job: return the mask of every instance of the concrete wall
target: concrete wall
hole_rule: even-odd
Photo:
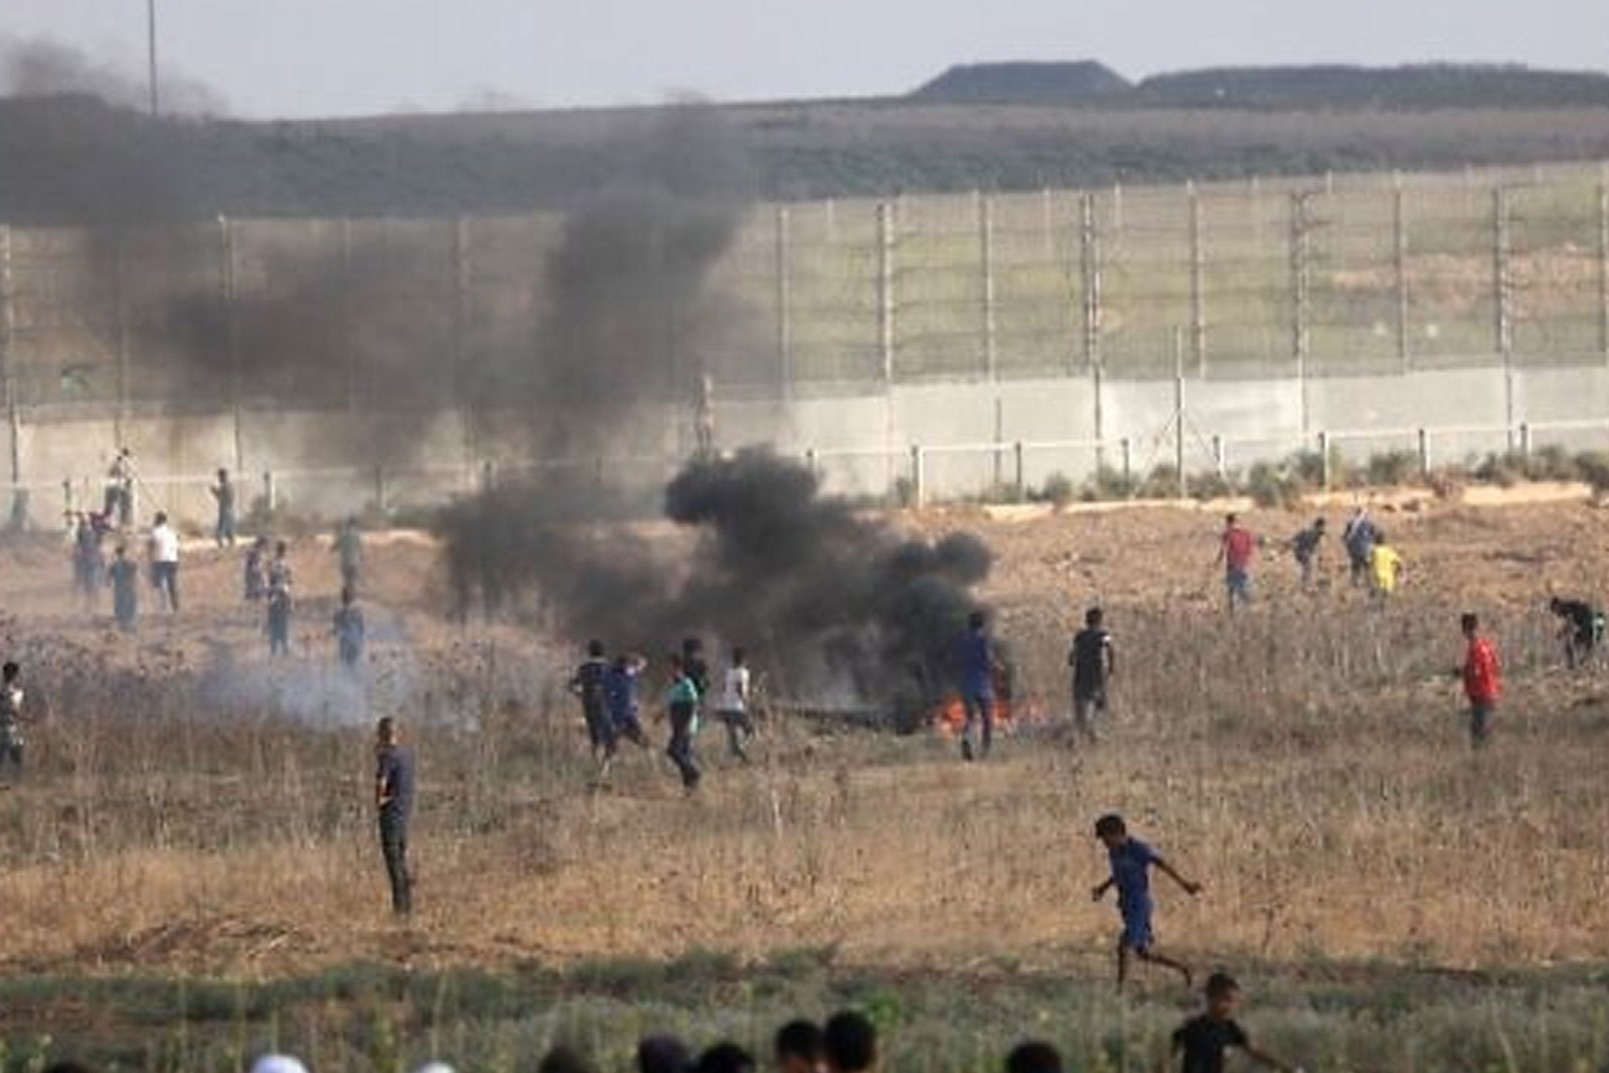
[[[1081,483],[1102,463],[1115,468],[1123,463],[1122,440],[1137,476],[1175,460],[1179,385],[1170,380],[1104,381],[1098,394],[1091,378],[842,386],[793,399],[731,398],[718,403],[717,434],[723,448],[763,442],[796,457],[812,452],[827,488],[850,495],[880,496],[917,474],[911,446],[922,445],[920,473],[926,495],[938,499],[972,496],[1020,479],[1032,489],[1058,473]],[[102,474],[119,441],[135,449],[144,483],[142,515],[157,504],[195,524],[209,517],[206,479],[220,464],[239,469],[247,503],[262,491],[262,473],[275,472],[278,497],[298,512],[333,517],[385,501],[392,508],[427,505],[475,487],[487,460],[502,468],[524,466],[541,422],[515,413],[478,418],[468,429],[454,413],[435,418],[253,411],[234,416],[106,418],[55,414],[50,422],[19,421],[17,464],[36,524],[55,524],[63,505],[62,482],[71,479],[76,503],[99,501]],[[1387,450],[1416,450],[1418,428],[1428,430],[1433,464],[1462,462],[1518,443],[1521,424],[1533,425],[1532,441],[1574,449],[1609,448],[1609,368],[1587,367],[1508,373],[1496,368],[1423,371],[1394,376],[1226,381],[1187,379],[1183,385],[1184,458],[1187,471],[1211,470],[1220,448],[1230,470],[1316,446],[1321,430],[1344,455],[1357,461]],[[611,456],[577,463],[625,472],[645,487],[664,478],[693,448],[686,408],[650,408],[606,439]],[[332,452],[360,461],[339,470],[327,467]],[[10,452],[9,429],[0,428],[0,451]]]

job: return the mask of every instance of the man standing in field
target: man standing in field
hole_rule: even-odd
[[[128,557],[126,546],[120,543],[116,546],[114,558],[108,569],[108,582],[113,590],[113,603],[114,615],[119,628],[126,633],[134,631],[138,609],[138,565]]]
[[[1501,695],[1501,671],[1495,644],[1481,633],[1478,615],[1466,612],[1461,618],[1461,629],[1466,641],[1466,654],[1461,672],[1465,693],[1470,705],[1470,729],[1472,745],[1479,750],[1489,742],[1490,723]]]
[[[1153,907],[1150,890],[1149,869],[1154,865],[1193,897],[1202,891],[1201,884],[1185,879],[1148,845],[1129,835],[1123,818],[1115,813],[1101,816],[1095,826],[1096,838],[1107,848],[1111,869],[1110,877],[1092,890],[1094,899],[1099,902],[1114,885],[1118,891],[1118,907],[1124,924],[1117,945],[1117,987],[1121,991],[1126,981],[1131,955],[1178,971],[1188,988],[1193,977],[1187,965],[1163,955],[1155,949],[1152,923]]]
[[[1085,617],[1086,627],[1075,636],[1068,660],[1073,670],[1072,693],[1075,734],[1093,745],[1097,739],[1095,718],[1106,711],[1108,683],[1115,672],[1115,656],[1110,635],[1103,625],[1104,619],[1102,608],[1088,609]]]
[[[679,654],[673,654],[669,659],[672,679],[665,696],[665,708],[670,724],[671,734],[666,753],[678,770],[685,790],[690,793],[697,789],[701,776],[694,754],[694,742],[698,729],[698,709],[701,697],[694,680],[688,671],[685,658]]]
[[[357,603],[355,593],[349,589],[343,589],[340,597],[341,603],[333,618],[333,632],[337,640],[338,656],[341,664],[347,671],[356,671],[362,659],[366,641],[366,622],[361,608]]]
[[[408,833],[414,801],[415,771],[413,752],[401,744],[397,725],[392,717],[384,717],[377,722],[376,767],[376,805],[381,849],[388,876],[394,914],[404,917],[412,911],[412,879],[407,862]]]
[[[1376,529],[1365,508],[1361,506],[1355,508],[1343,531],[1342,540],[1348,554],[1351,582],[1354,587],[1362,585],[1368,576],[1371,555],[1376,538]]]
[[[1226,516],[1225,528],[1222,534],[1216,562],[1224,567],[1228,610],[1233,613],[1238,607],[1250,604],[1252,592],[1251,567],[1256,548],[1256,539],[1251,532],[1241,525],[1236,514],[1231,513]]]
[[[975,610],[969,614],[967,630],[957,642],[956,661],[959,671],[961,699],[966,713],[960,746],[963,759],[967,761],[988,756],[992,745],[995,699],[994,679],[1001,662],[987,627],[987,616],[982,610]],[[974,730],[981,725],[981,741],[975,750]]]
[[[236,489],[226,468],[220,468],[217,472],[217,483],[209,489],[216,503],[215,541],[219,548],[234,547],[236,540]]]
[[[364,556],[362,539],[357,520],[354,516],[347,519],[342,523],[335,536],[332,549],[338,560],[343,589],[358,591],[362,564]]]
[[[153,586],[161,593],[169,612],[179,611],[178,569],[179,565],[179,539],[169,523],[167,513],[157,512],[149,539],[149,547]]]
[[[731,651],[729,663],[725,671],[717,712],[718,717],[725,727],[730,755],[746,764],[749,760],[745,747],[755,734],[754,724],[749,710],[751,677],[744,648],[735,646]]]

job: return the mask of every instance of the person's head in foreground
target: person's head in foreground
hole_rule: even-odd
[[[1480,623],[1477,614],[1466,612],[1461,616],[1460,623],[1461,631],[1466,638],[1473,639],[1479,632]]]
[[[1111,849],[1121,845],[1127,838],[1126,824],[1122,817],[1114,812],[1099,817],[1095,826],[1095,834],[1098,840]]]
[[[795,1020],[783,1026],[775,1036],[774,1055],[777,1073],[821,1073],[824,1061],[824,1036],[821,1027],[811,1021]]]
[[[1004,1073],[1062,1073],[1063,1067],[1061,1053],[1052,1045],[1043,1041],[1028,1041],[1020,1044],[1011,1051],[1006,1060]]]
[[[852,1011],[842,1011],[829,1018],[823,1029],[826,1066],[830,1073],[869,1073],[878,1067],[878,1051],[876,1030],[870,1021],[862,1014]]]
[[[1215,972],[1208,977],[1204,989],[1208,1015],[1217,1020],[1227,1020],[1233,1017],[1238,1008],[1241,995],[1240,987],[1236,980],[1225,972]]]

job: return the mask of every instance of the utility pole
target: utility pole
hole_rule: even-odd
[[[160,112],[158,73],[158,45],[156,0],[147,0],[148,72],[149,110],[152,118],[158,117]]]

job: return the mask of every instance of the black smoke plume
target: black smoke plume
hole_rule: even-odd
[[[788,697],[842,705],[876,703],[892,711],[921,709],[938,697],[946,684],[952,647],[976,601],[972,588],[988,577],[992,554],[975,536],[954,533],[936,542],[902,536],[880,520],[857,514],[843,498],[823,495],[814,473],[763,449],[745,449],[728,458],[691,462],[665,489],[664,514],[684,530],[684,540],[648,543],[624,527],[591,525],[563,515],[526,487],[508,487],[456,505],[444,517],[450,577],[462,609],[484,601],[538,600],[553,626],[571,638],[600,637],[620,649],[635,648],[653,654],[686,634],[705,634],[748,647]]]

